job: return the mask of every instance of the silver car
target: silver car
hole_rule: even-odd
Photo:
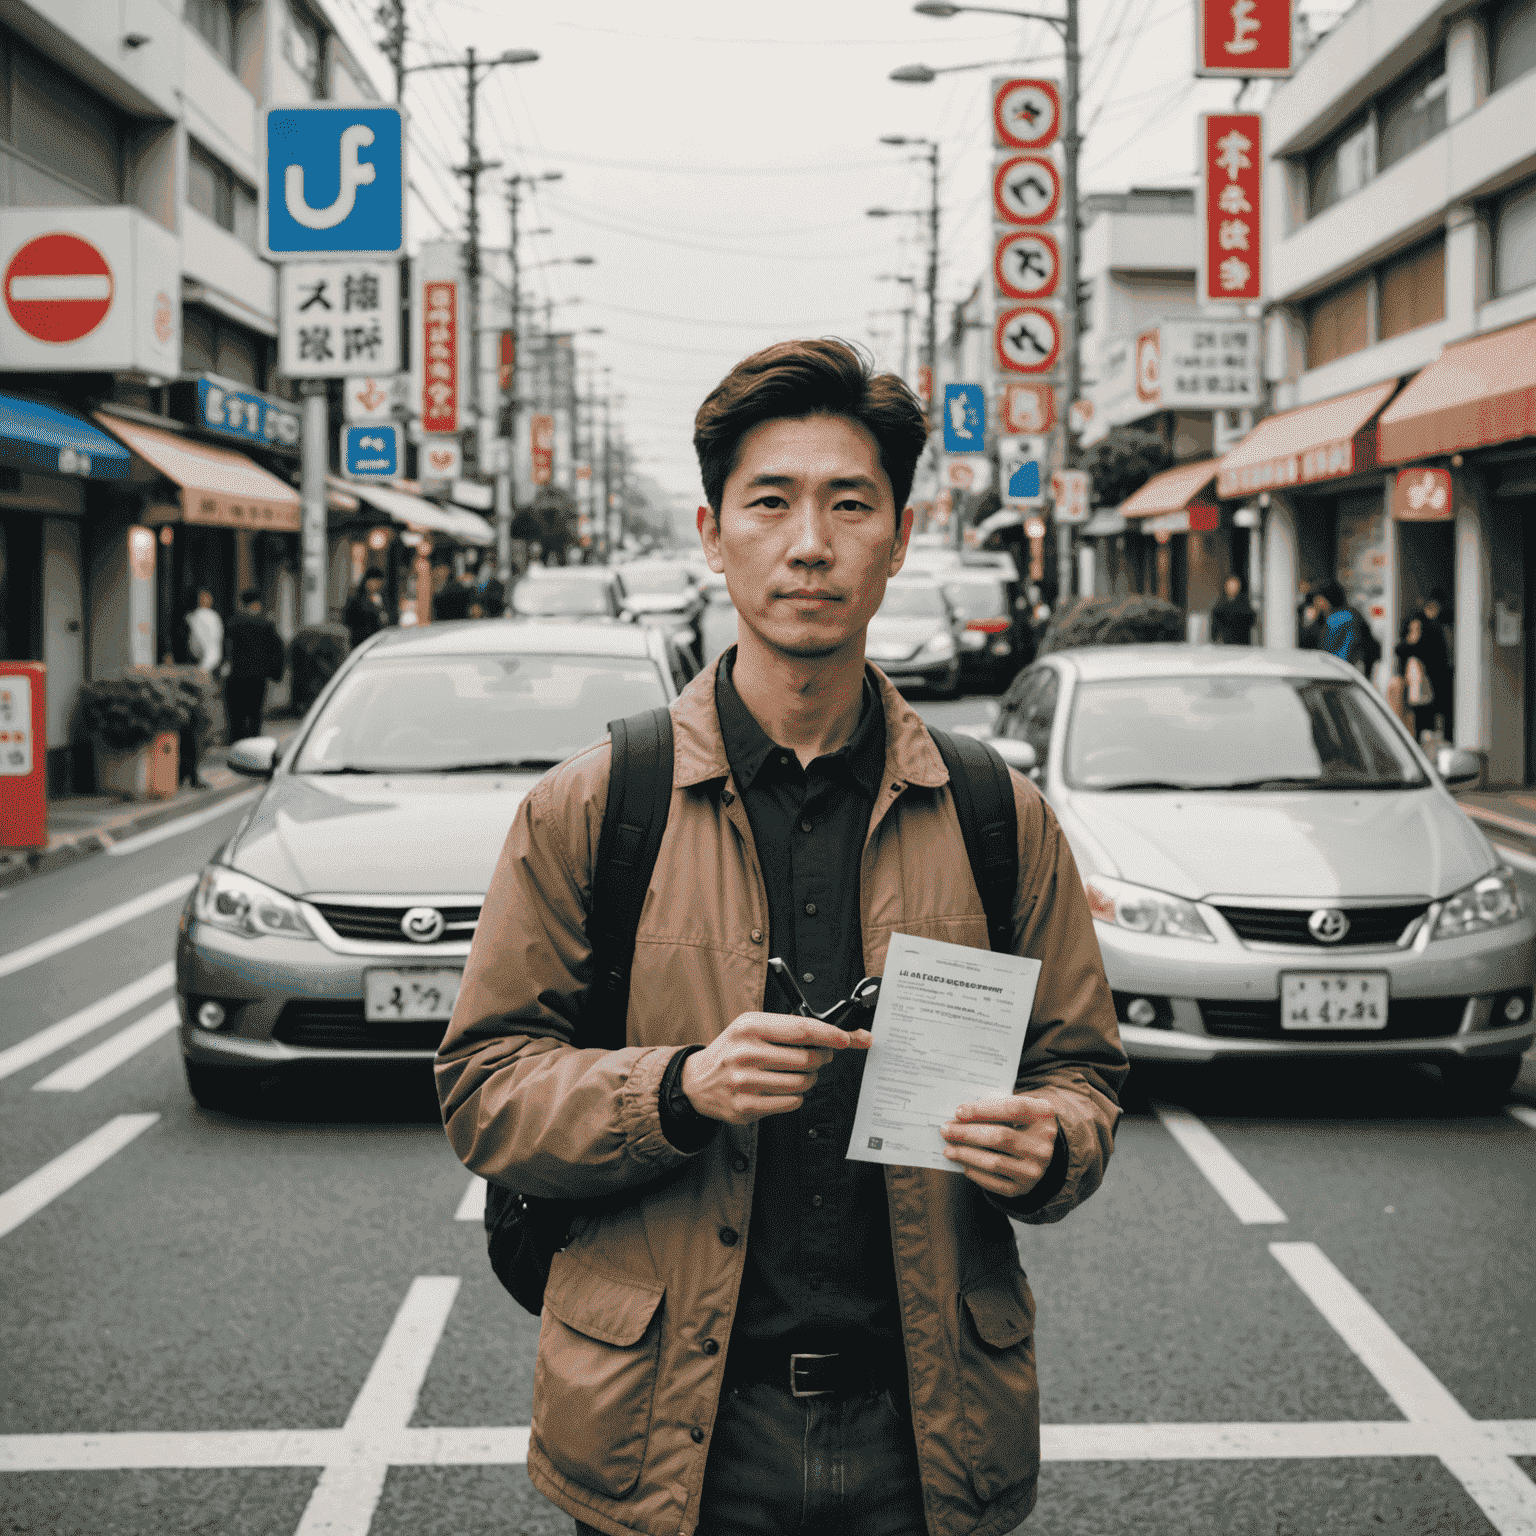
[[[1150,644],[1060,652],[1021,673],[999,708],[993,742],[1014,765],[1034,774],[1057,814],[1085,883],[1128,1054],[1142,1060],[1201,1062],[1222,1058],[1386,1056],[1434,1060],[1456,1095],[1468,1103],[1500,1102],[1534,1037],[1532,978],[1536,931],[1514,877],[1445,788],[1476,776],[1477,759],[1448,749],[1436,769],[1357,671],[1325,653]]]
[[[272,738],[247,739],[231,748],[230,767],[271,781],[236,833],[207,866],[182,914],[175,959],[182,1046],[191,1093],[205,1107],[237,1110],[249,1103],[253,1085],[283,1069],[324,1062],[431,1061],[452,1009],[487,886],[516,807],[546,769],[602,736],[610,720],[672,701],[683,681],[675,651],[658,632],[638,626],[509,621],[436,624],[416,630],[387,629],[349,656],[280,758]]]
[[[866,653],[897,686],[921,685],[948,698],[959,694],[961,686],[961,622],[940,584],[925,577],[899,576],[888,583],[880,608],[867,626]]]

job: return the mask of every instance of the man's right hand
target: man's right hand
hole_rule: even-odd
[[[744,1126],[772,1114],[790,1113],[800,1108],[819,1072],[839,1049],[867,1049],[873,1040],[869,1030],[847,1031],[821,1021],[798,1016],[751,1012],[738,1016],[709,1046],[689,1056],[682,1067],[681,1087],[696,1111],[706,1118]]]

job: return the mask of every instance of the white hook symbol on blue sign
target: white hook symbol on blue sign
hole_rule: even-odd
[[[375,135],[365,124],[352,124],[343,131],[340,140],[339,190],[336,199],[324,209],[314,209],[307,203],[304,193],[304,167],[298,164],[288,164],[284,178],[285,204],[288,212],[295,221],[309,229],[324,230],[335,228],[353,212],[358,186],[374,182],[377,170],[372,163],[359,163],[358,148],[373,144]]]

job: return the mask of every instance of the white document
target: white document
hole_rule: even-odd
[[[891,936],[850,1143],[848,1159],[960,1172],[946,1156],[940,1127],[952,1120],[960,1104],[1013,1094],[1041,966],[1038,960],[898,934]]]

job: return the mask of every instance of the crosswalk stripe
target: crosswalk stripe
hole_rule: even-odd
[[[174,984],[174,964],[166,964],[61,1021],[47,1027],[0,1053],[0,1081],[5,1078],[64,1048],[144,1002],[169,989]]]
[[[53,1200],[89,1175],[159,1120],[158,1113],[121,1114],[0,1195],[0,1237],[4,1237]]]
[[[1210,1129],[1194,1115],[1175,1107],[1155,1102],[1152,1107],[1162,1123],[1241,1222],[1246,1225],[1286,1223],[1286,1215]]]
[[[34,1085],[33,1092],[79,1091],[92,1085],[108,1073],[177,1027],[181,1021],[176,1001],[171,1001],[113,1035],[101,1044],[62,1066]]]
[[[110,856],[122,856],[196,829],[247,805],[261,793],[261,787],[256,787],[230,797],[215,805],[195,814],[178,817],[161,825],[114,843],[106,850]]]
[[[12,974],[78,945],[177,900],[191,890],[199,877],[195,874],[187,874],[49,937],[0,957],[0,978]]]
[[[478,1176],[472,1176],[469,1184],[457,1208],[454,1220],[459,1221],[484,1222],[487,1191],[486,1180]]]

